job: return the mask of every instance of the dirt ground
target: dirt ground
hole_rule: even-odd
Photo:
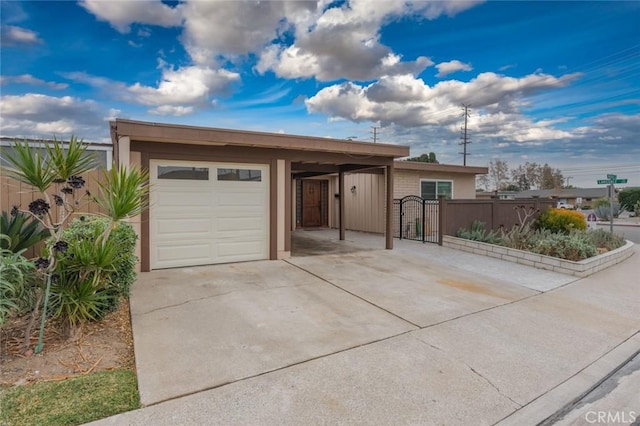
[[[22,385],[36,382],[61,380],[94,372],[122,368],[135,369],[132,336],[128,301],[123,301],[118,310],[109,314],[102,322],[84,325],[79,336],[74,342],[63,339],[61,329],[57,324],[49,322],[45,330],[43,351],[36,355],[31,353],[37,342],[38,327],[34,330],[31,340],[31,350],[22,356],[24,333],[27,318],[17,318],[7,323],[0,331],[0,386]]]

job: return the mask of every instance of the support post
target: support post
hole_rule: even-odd
[[[440,195],[438,198],[438,243],[441,247],[443,244],[443,239],[445,223],[445,215],[446,201],[444,195]]]
[[[393,206],[393,193],[394,189],[393,184],[393,161],[390,165],[386,166],[385,173],[386,171],[386,209],[385,244],[385,249],[393,249],[393,222],[392,218]]]
[[[344,172],[339,170],[339,224],[340,228],[339,229],[339,240],[345,240],[346,229],[345,218],[345,189]]]
[[[610,233],[613,234],[613,225],[614,205],[614,197],[615,191],[613,181],[609,186],[610,209]]]

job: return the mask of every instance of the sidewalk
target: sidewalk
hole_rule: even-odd
[[[527,425],[541,422],[585,394],[608,374],[640,351],[640,286],[637,277],[640,272],[640,250],[636,246],[635,255],[615,267],[580,280],[573,280],[556,288],[436,324],[411,330],[386,338],[243,379],[207,390],[99,421],[95,425],[258,424],[470,424],[502,424]],[[403,249],[385,256],[410,256]],[[336,272],[334,286],[342,285]]]

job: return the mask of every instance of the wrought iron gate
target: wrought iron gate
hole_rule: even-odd
[[[426,199],[414,195],[394,200],[394,238],[415,240],[425,242],[438,243],[439,201]]]

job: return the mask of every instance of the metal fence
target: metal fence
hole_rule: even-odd
[[[424,199],[418,196],[407,196],[401,199],[395,199],[393,204],[394,230],[394,238],[414,240],[425,242],[438,243],[439,239],[438,233],[439,227],[439,201]]]

